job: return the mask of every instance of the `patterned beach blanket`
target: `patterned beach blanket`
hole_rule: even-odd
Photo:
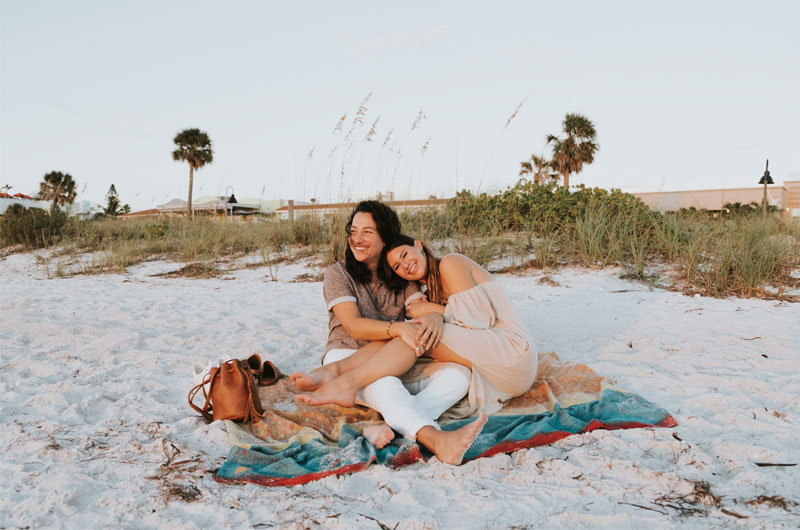
[[[260,388],[259,392],[266,414],[261,421],[247,425],[226,421],[226,428],[232,447],[223,466],[216,473],[215,480],[224,483],[254,483],[269,486],[302,484],[331,475],[360,471],[374,463],[396,468],[424,460],[432,455],[415,442],[399,437],[382,449],[377,449],[359,434],[366,425],[381,423],[381,417],[374,411],[358,406],[345,408],[334,405],[314,407],[299,403],[294,399],[298,392],[286,378],[274,385]],[[528,392],[509,401],[501,411],[491,416],[482,432],[465,454],[464,461],[551,443],[564,437],[597,429],[621,429],[643,427],[673,427],[678,424],[668,412],[639,396],[617,388],[611,379],[599,375],[585,365],[561,361],[555,353],[540,353],[537,379]],[[467,419],[442,425],[443,429],[454,430],[473,420]]]

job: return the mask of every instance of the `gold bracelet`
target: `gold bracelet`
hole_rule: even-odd
[[[392,338],[390,331],[391,325],[395,322],[393,321],[389,321],[387,325],[386,332],[388,337],[391,338]]]

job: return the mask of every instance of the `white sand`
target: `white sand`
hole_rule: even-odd
[[[800,527],[800,467],[757,467],[756,462],[800,464],[800,305],[761,300],[692,298],[620,280],[614,271],[563,270],[553,277],[561,286],[537,285],[542,273],[500,277],[531,328],[541,351],[556,351],[562,359],[582,362],[670,411],[679,423],[676,429],[638,429],[573,436],[552,445],[474,461],[457,468],[433,461],[393,471],[376,465],[364,472],[289,488],[220,485],[211,478],[229,450],[222,423],[207,425],[186,406],[193,363],[223,356],[259,353],[286,371],[314,367],[322,352],[328,324],[319,283],[291,283],[296,275],[310,271],[301,264],[279,266],[279,282],[267,281],[267,268],[243,270],[212,280],[154,278],[150,275],[179,267],[160,261],[132,268],[128,274],[50,279],[31,253],[0,260],[1,306],[0,451],[0,527],[216,528],[220,527],[343,528],[429,528],[765,528]],[[690,494],[703,481],[720,500],[715,506],[708,496]]]

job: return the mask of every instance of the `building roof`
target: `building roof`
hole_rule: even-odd
[[[150,216],[157,215],[161,212],[159,210],[154,208],[155,209],[149,209],[140,211],[132,212],[125,214],[120,214],[119,217],[125,218],[145,216]]]
[[[156,208],[160,210],[181,208],[186,209],[188,202],[177,198],[173,199],[166,203],[161,205],[157,205]]]

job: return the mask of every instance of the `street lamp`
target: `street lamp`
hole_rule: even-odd
[[[762,207],[763,215],[766,216],[767,212],[768,197],[767,192],[767,184],[774,184],[774,182],[770,175],[768,168],[768,158],[766,161],[766,168],[764,173],[762,177],[758,183],[764,185],[764,192],[762,202]]]

